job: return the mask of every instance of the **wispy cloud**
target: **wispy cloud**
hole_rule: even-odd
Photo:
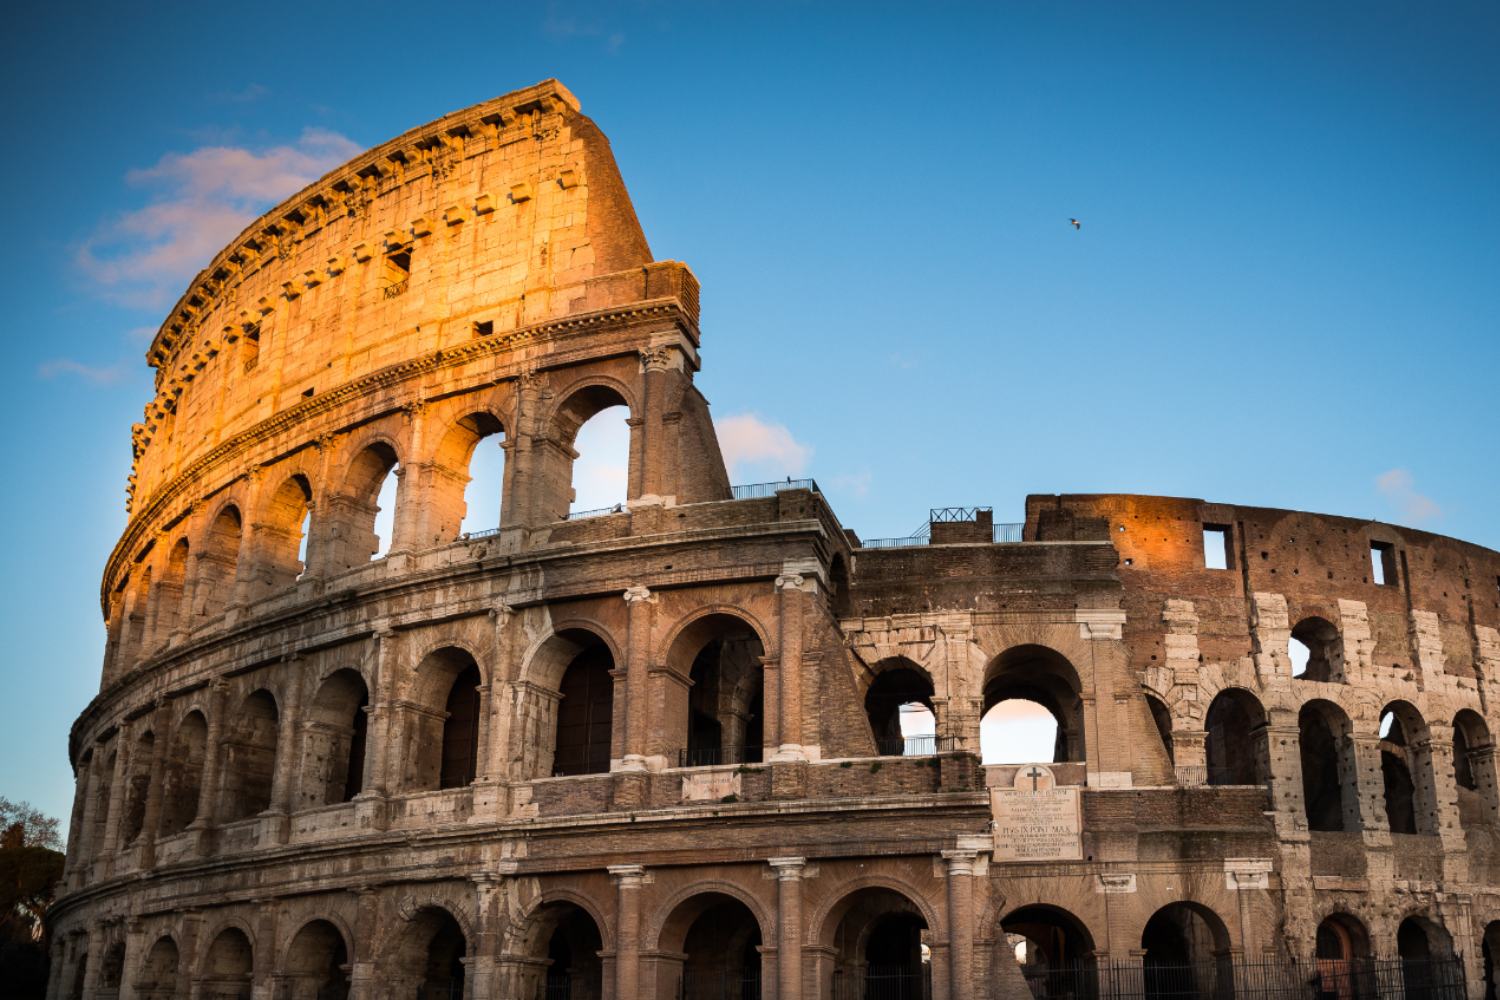
[[[1419,522],[1441,517],[1442,510],[1439,504],[1416,490],[1413,477],[1409,470],[1402,468],[1393,468],[1375,477],[1375,487],[1407,520]]]
[[[868,469],[863,469],[857,472],[836,474],[831,477],[824,483],[820,476],[820,483],[834,490],[844,492],[856,498],[862,499],[868,496],[873,480],[872,472]]]
[[[730,416],[715,423],[721,447],[732,478],[745,477],[752,472],[772,476],[798,476],[805,472],[814,450],[797,440],[786,426],[765,420],[753,413]]]
[[[611,27],[601,17],[583,17],[574,12],[563,13],[557,4],[550,4],[542,23],[543,34],[560,39],[602,39],[606,50],[612,53],[618,52],[624,44],[626,36],[623,31]]]
[[[169,303],[187,281],[266,207],[298,190],[358,152],[360,147],[342,134],[309,127],[295,143],[258,149],[220,144],[205,146],[187,153],[169,153],[151,167],[130,171],[126,176],[127,183],[148,193],[149,203],[106,222],[78,249],[76,260],[81,271],[101,295],[120,304],[141,308],[159,308]]]
[[[252,82],[239,89],[217,91],[207,95],[209,101],[220,103],[239,104],[246,104],[253,103],[271,94],[270,88],[260,83]]]
[[[75,360],[63,358],[50,360],[38,366],[38,376],[46,381],[62,377],[75,377],[96,385],[112,385],[121,381],[128,375],[128,367],[123,361],[106,366],[89,365]]]

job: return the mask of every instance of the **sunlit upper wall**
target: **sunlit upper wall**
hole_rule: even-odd
[[[213,259],[175,306],[147,353],[157,372],[157,394],[133,431],[132,512],[209,450],[309,400],[371,372],[463,342],[598,306],[601,297],[585,285],[592,278],[649,263],[650,253],[605,138],[562,85],[549,80],[419,127],[358,157],[267,213]]]

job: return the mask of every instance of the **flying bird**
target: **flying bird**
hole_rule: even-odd
[[[1070,218],[1070,223],[1075,230],[1081,230],[1081,225],[1080,221],[1076,218]]]

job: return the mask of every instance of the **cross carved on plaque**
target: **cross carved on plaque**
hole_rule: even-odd
[[[1045,772],[1040,771],[1034,764],[1028,772],[1026,772],[1026,776],[1031,778],[1032,790],[1034,792],[1038,791],[1038,779],[1043,776]]]

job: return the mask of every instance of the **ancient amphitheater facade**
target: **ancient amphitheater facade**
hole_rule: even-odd
[[[150,346],[157,391],[135,433],[129,524],[106,566],[101,594],[109,635],[101,688],[70,734],[77,785],[64,887],[53,913],[53,998],[471,1000],[958,1000],[1009,997],[1492,997],[1491,940],[1500,946],[1500,814],[1490,712],[1500,696],[1500,553],[1384,523],[1180,499],[1112,495],[1028,497],[1024,525],[993,525],[987,509],[935,509],[923,538],[864,541],[842,525],[813,480],[732,487],[699,391],[699,286],[685,265],[653,261],[605,139],[566,90],[551,81],[434,121],[362,155],[268,213],[206,265]],[[570,514],[577,429],[609,406],[629,408],[628,501],[616,510]],[[1050,760],[986,765],[979,754],[984,713],[1015,698],[1042,704],[1058,725]],[[505,456],[501,495],[477,498],[467,488],[475,454],[497,446]],[[901,705],[929,710],[936,736],[903,737]],[[391,538],[375,533],[380,487],[398,481]],[[488,531],[463,530],[475,503],[494,513]]]

